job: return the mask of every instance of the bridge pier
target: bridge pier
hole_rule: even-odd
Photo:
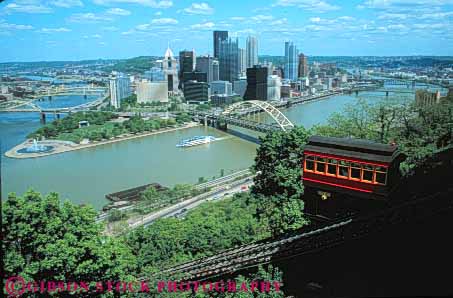
[[[389,91],[386,91],[386,97],[388,97],[389,93]]]
[[[207,126],[208,122],[207,119],[207,115],[204,116],[204,121],[203,122],[204,126]]]
[[[41,112],[40,115],[40,121],[42,124],[46,124],[46,114],[43,112]]]
[[[358,97],[359,92],[357,89],[355,92],[356,97],[357,95]]]

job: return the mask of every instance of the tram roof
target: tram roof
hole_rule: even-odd
[[[399,154],[398,147],[394,145],[390,145],[378,143],[366,140],[350,138],[325,137],[319,136],[313,136],[309,138],[308,143],[305,147],[305,150],[321,153],[354,158],[362,159],[370,161],[375,161],[389,163]]]

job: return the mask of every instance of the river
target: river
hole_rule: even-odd
[[[255,157],[257,145],[209,127],[196,127],[122,142],[33,159],[10,159],[2,156],[2,196],[6,197],[9,192],[16,192],[20,194],[31,188],[43,193],[54,191],[60,193],[62,198],[77,203],[90,204],[99,209],[106,204],[105,194],[153,182],[168,186],[180,183],[197,183],[199,176],[209,179],[214,176],[219,177],[222,168],[227,173],[251,166]],[[340,95],[291,107],[283,112],[294,124],[302,125],[308,128],[316,124],[325,123],[332,113],[341,111],[347,104],[354,104],[359,97],[371,102],[386,100],[410,101],[414,99],[414,94],[390,95],[386,98],[385,93],[373,92],[363,92],[358,95]],[[3,152],[23,141],[26,135],[41,125],[37,114],[13,113],[0,113],[0,138]],[[206,145],[183,149],[175,146],[180,140],[197,135],[212,135],[223,139]],[[41,104],[68,106],[80,104],[83,98],[74,97],[65,99],[55,99],[51,102],[37,102]]]

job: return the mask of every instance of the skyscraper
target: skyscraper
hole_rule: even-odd
[[[233,82],[233,81],[238,79],[240,72],[240,68],[238,40],[237,38],[234,40],[228,37],[228,39],[220,42],[219,49],[219,79],[225,81]]]
[[[121,73],[113,72],[111,77],[109,78],[110,98],[110,102],[113,107],[118,108],[121,106],[121,100],[131,95],[130,83],[130,79],[122,74]]]
[[[299,78],[306,77],[308,76],[308,58],[302,52],[299,56],[298,76]]]
[[[281,96],[281,87],[282,85],[281,78],[276,75],[270,75],[268,76],[267,89],[267,100],[280,100]]]
[[[220,69],[219,62],[217,59],[214,59],[213,62],[213,70],[212,81],[216,81],[219,80],[220,76],[219,73]]]
[[[298,65],[297,57],[298,53],[297,48],[292,41],[288,41],[286,42],[285,43],[285,61],[284,74],[284,78],[293,81],[297,79],[297,75]]]
[[[183,77],[184,72],[191,72],[195,70],[196,59],[195,52],[193,51],[184,50],[179,52],[179,88],[181,88]]]
[[[214,52],[214,56],[215,58],[219,58],[220,46],[220,42],[228,39],[228,31],[221,31],[215,30],[217,31],[213,31],[213,38]]]
[[[253,66],[258,64],[258,42],[256,38],[257,37],[250,36],[247,38],[246,45],[246,67],[249,68],[253,67]]]
[[[213,57],[208,55],[209,56],[202,56],[197,58],[196,69],[196,71],[201,72],[203,72],[207,74],[207,82],[209,83],[213,81],[218,80],[219,74],[218,64],[218,60],[217,59]]]
[[[246,50],[242,48],[239,48],[239,68],[240,76],[244,76],[246,73],[247,65],[246,61],[247,62]]]
[[[247,88],[243,98],[246,100],[267,100],[268,88],[267,82],[268,78],[268,70],[266,67],[262,67],[258,65],[251,68],[247,68]]]

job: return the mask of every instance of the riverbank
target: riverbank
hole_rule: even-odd
[[[49,152],[37,153],[19,153],[18,151],[26,148],[32,145],[32,140],[28,139],[20,144],[9,150],[5,154],[6,157],[19,159],[32,158],[42,157],[57,154],[99,146],[134,139],[141,138],[145,137],[189,128],[199,126],[200,124],[195,122],[191,122],[179,127],[163,129],[155,131],[136,134],[124,134],[109,140],[99,141],[94,141],[90,143],[86,144],[78,144],[71,142],[62,141],[58,140],[48,140],[39,142],[40,145],[52,146],[53,150]]]

